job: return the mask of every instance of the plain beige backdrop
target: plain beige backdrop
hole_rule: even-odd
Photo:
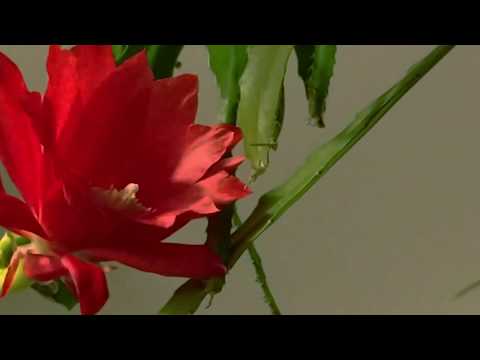
[[[257,242],[274,293],[284,314],[437,314],[480,313],[480,290],[458,301],[452,301],[452,296],[465,285],[480,278],[479,198],[480,168],[478,163],[480,124],[479,103],[480,65],[480,46],[458,46],[382,120],[379,125],[295,206]],[[271,169],[254,186],[255,196],[241,203],[243,217],[252,209],[258,196],[283,180],[299,165],[313,148],[333,135],[352,119],[353,114],[397,81],[411,65],[428,52],[433,46],[340,46],[327,115],[327,130],[306,126],[307,113],[303,87],[296,73],[296,60],[293,56],[287,78],[287,103],[285,125],[278,151],[273,155]],[[183,280],[164,278],[124,268],[109,275],[111,298],[101,314],[154,314]],[[206,311],[203,305],[200,314],[268,314],[249,259],[245,256],[231,274],[223,293],[216,297],[213,306]],[[208,67],[207,54],[203,46],[187,46],[181,57],[183,68],[179,71],[199,74],[201,87],[198,122],[216,122],[219,107],[218,90]],[[48,46],[1,46],[0,50],[9,56],[20,66],[31,89],[44,90],[46,83],[45,60]],[[0,301],[0,314],[67,314],[62,308],[43,299],[30,290]],[[204,240],[205,221],[196,221],[176,235],[176,240],[188,242]],[[248,167],[244,166],[240,175],[247,179]]]

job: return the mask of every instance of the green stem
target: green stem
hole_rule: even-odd
[[[268,284],[265,272],[263,268],[262,262],[261,258],[254,245],[252,244],[248,249],[249,254],[250,256],[257,275],[257,280],[260,285],[262,290],[264,294],[264,298],[266,303],[269,307],[271,311],[272,315],[282,315],[279,308],[272,293]]]
[[[284,184],[261,198],[258,206],[245,222],[232,236],[233,249],[228,264],[231,269],[243,254],[259,236],[263,234],[267,229],[295,203],[349,151],[357,143],[379,122],[388,111],[444,57],[453,49],[455,45],[443,45],[437,47],[428,55],[417,64],[411,68],[404,78],[394,86],[375,102],[358,115],[356,119],[341,133],[331,141],[317,148],[302,167]]]
[[[265,271],[263,267],[262,260],[260,255],[253,244],[248,248],[249,254],[256,273],[257,281],[260,285],[264,295],[265,302],[269,307],[271,311],[272,315],[281,315],[281,312],[274,297],[268,284]],[[233,213],[233,222],[236,228],[237,227],[241,226],[242,222],[235,208]]]

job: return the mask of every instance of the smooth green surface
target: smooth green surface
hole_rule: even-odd
[[[248,50],[248,60],[246,68],[240,80],[240,102],[238,110],[238,125],[243,131],[245,140],[244,144],[246,157],[250,160],[253,171],[253,179],[265,172],[269,164],[269,152],[277,148],[277,141],[282,128],[284,107],[284,80],[289,59],[293,49],[293,45],[249,45]]]
[[[209,56],[209,65],[215,76],[223,101],[221,117],[223,122],[230,124],[236,123],[238,105],[240,98],[240,92],[239,81],[244,71],[247,61],[247,45],[207,45]]]

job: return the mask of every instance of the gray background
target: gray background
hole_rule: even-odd
[[[480,291],[453,302],[451,297],[465,285],[480,278],[480,242],[478,229],[480,208],[478,185],[480,181],[478,162],[480,123],[478,114],[480,73],[480,48],[476,46],[459,46],[449,55],[382,120],[380,124],[293,208],[257,242],[274,293],[283,312],[287,314],[405,314],[480,313]],[[241,203],[243,217],[252,209],[258,196],[286,178],[315,146],[328,139],[352,119],[353,114],[397,81],[411,65],[428,52],[433,46],[340,46],[327,115],[327,130],[319,130],[306,125],[307,114],[303,87],[296,74],[296,58],[292,58],[287,78],[287,105],[285,126],[278,151],[273,155],[270,171],[255,184],[255,196]],[[164,278],[122,268],[109,276],[111,299],[101,314],[154,314],[183,280]],[[248,258],[244,257],[228,278],[228,283],[209,310],[201,310],[199,314],[268,314]],[[198,73],[201,82],[199,122],[216,122],[219,107],[218,94],[215,82],[209,71],[206,50],[200,46],[188,46],[182,56],[183,72]],[[21,68],[31,89],[44,90],[46,83],[45,61],[47,46],[2,46],[0,50],[12,58]],[[0,301],[0,314],[66,314],[62,308],[28,291]],[[203,242],[204,221],[197,221],[177,234],[176,241]],[[244,166],[239,176],[247,179],[248,167]]]

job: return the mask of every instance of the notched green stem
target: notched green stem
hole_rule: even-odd
[[[258,252],[253,244],[249,246],[248,251],[257,276],[257,280],[260,285],[264,295],[265,302],[269,307],[271,311],[272,315],[281,315],[281,312],[279,308],[271,290],[269,286],[263,266],[261,258]]]
[[[271,311],[272,315],[281,315],[281,312],[270,288],[267,279],[260,254],[258,252],[253,243],[248,249],[249,254],[257,276],[257,281],[260,285],[264,295],[264,299],[266,303],[269,307]],[[242,223],[237,211],[234,208],[233,219],[234,226],[238,228]]]

